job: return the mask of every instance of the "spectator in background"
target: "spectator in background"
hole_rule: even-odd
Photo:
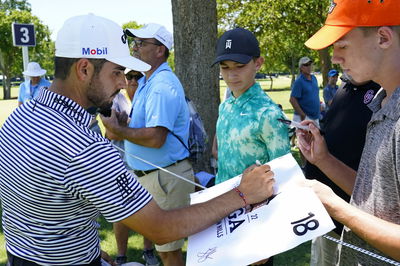
[[[126,74],[125,75],[127,81],[127,85],[126,90],[128,97],[130,100],[132,102],[134,95],[138,87],[138,83],[139,79],[143,77],[143,73],[139,72],[133,70],[127,69],[125,71]]]
[[[194,182],[194,175],[191,163],[188,159],[189,153],[187,149],[189,133],[189,110],[185,98],[184,90],[179,80],[168,65],[167,60],[174,41],[172,35],[163,25],[151,23],[139,29],[126,29],[127,35],[133,37],[133,44],[134,56],[150,64],[151,68],[139,82],[139,86],[135,94],[129,124],[122,120],[108,118],[102,120],[108,130],[125,140],[125,149],[128,153],[136,155],[145,160],[186,178]],[[141,185],[147,189],[162,209],[167,210],[189,205],[189,194],[194,192],[194,185],[179,179],[174,176],[129,155],[127,159],[129,165],[134,171]],[[184,265],[181,249],[184,243],[184,238],[164,245],[155,245],[157,250],[165,266],[175,266]]]
[[[284,155],[290,152],[288,128],[276,119],[285,118],[282,110],[269,97],[255,80],[256,73],[262,66],[265,60],[260,55],[259,43],[253,33],[243,28],[238,28],[225,32],[218,41],[217,46],[217,56],[213,64],[219,63],[220,71],[223,78],[231,92],[231,96],[219,105],[219,116],[217,121],[215,142],[217,148],[218,168],[216,179],[216,184],[223,182],[240,174],[243,170],[252,165],[258,160],[263,164],[271,160]],[[265,265],[274,265],[271,257]]]
[[[290,102],[294,109],[293,120],[298,122],[302,121],[306,119],[311,120],[317,125],[319,125],[320,111],[320,106],[319,89],[317,80],[315,76],[311,74],[312,72],[312,60],[308,57],[302,57],[299,61],[299,66],[300,74],[295,81],[292,87],[290,98]]]
[[[38,95],[39,91],[42,87],[50,87],[51,84],[47,79],[40,77],[46,74],[46,70],[42,69],[38,62],[29,62],[27,68],[22,74],[26,77],[25,82],[21,83],[19,88],[18,105],[20,105],[34,98]]]
[[[319,122],[321,118],[321,104],[319,95],[319,91],[318,82],[315,76],[311,74],[312,72],[312,60],[308,57],[302,57],[299,61],[299,69],[300,73],[299,75],[293,84],[291,93],[290,98],[290,102],[294,109],[293,120],[297,122],[300,122],[306,119],[311,120],[319,127]],[[303,155],[300,150],[300,166],[303,167],[306,161]],[[296,139],[296,135],[291,140],[294,145]]]
[[[364,145],[367,125],[373,112],[367,106],[372,100],[381,87],[373,81],[359,82],[346,78],[345,74],[340,78],[344,81],[334,97],[330,108],[326,115],[322,128],[325,133],[325,139],[329,152],[338,159],[354,170],[357,171]],[[318,237],[312,241],[310,266],[330,266],[336,263],[335,256],[337,244],[322,237]],[[304,171],[306,178],[311,179],[315,179],[329,186],[335,193],[348,202],[350,200],[350,196],[332,181],[321,171],[311,163],[307,162]],[[329,235],[339,239],[344,225],[335,220],[334,221],[336,227]]]
[[[329,109],[332,103],[332,101],[336,92],[338,88],[337,83],[339,73],[337,70],[333,69],[328,72],[328,82],[324,89],[323,90],[323,96],[325,104],[325,111],[326,113]]]
[[[127,117],[131,109],[131,102],[138,87],[138,80],[143,77],[143,73],[128,69],[127,69],[125,71],[125,77],[127,82],[126,91],[129,98],[129,102],[124,94],[120,92],[114,99],[112,108],[121,114],[125,114]],[[127,250],[129,234],[129,228],[121,223],[114,223],[113,226],[117,247],[117,256],[115,262],[118,266],[127,262]],[[160,264],[154,253],[153,244],[149,239],[143,237],[143,246],[144,244],[143,259],[145,260],[146,266],[156,266]],[[106,129],[106,137],[110,139],[112,144],[117,147],[124,161],[126,168],[132,170],[127,163],[127,153],[125,155],[124,140],[117,135],[113,134]]]
[[[112,109],[113,109],[121,115],[125,115],[126,117],[129,115],[131,108],[131,102],[133,98],[135,92],[138,86],[138,80],[144,75],[140,72],[134,71],[135,70],[126,69],[125,71],[126,85],[125,89],[128,96],[128,99],[124,93],[120,92],[116,95],[113,101]],[[122,158],[123,158],[126,163],[126,156],[123,150],[125,150],[124,145],[124,140],[117,135],[112,134],[106,127],[105,130],[105,136],[110,139],[112,144],[118,148]],[[127,164],[125,165],[129,168]]]

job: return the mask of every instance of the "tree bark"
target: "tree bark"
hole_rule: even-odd
[[[210,67],[215,57],[215,53],[217,37],[217,21],[216,0],[171,0],[172,6],[174,37],[175,71],[181,82],[185,90],[185,94],[193,101],[202,119],[208,135],[208,144],[202,160],[194,165],[195,172],[203,170],[211,172],[210,164],[211,148],[212,142],[215,132],[215,127],[218,114],[218,107],[220,102],[219,83],[218,75],[219,71],[217,66]]]
[[[321,63],[321,71],[323,79],[323,82],[322,87],[324,88],[328,82],[327,74],[331,68],[331,58],[329,52],[329,48],[324,48],[326,49],[318,50],[319,56]]]
[[[5,66],[7,65],[4,62],[4,58],[2,52],[0,52],[0,69],[2,76],[3,94],[3,99],[10,99],[11,97],[11,86],[10,81],[9,70],[8,72]]]
[[[3,99],[5,100],[7,99],[11,99],[11,84],[10,79],[7,75],[6,79],[3,75]]]

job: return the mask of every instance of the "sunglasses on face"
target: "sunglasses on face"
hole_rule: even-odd
[[[140,76],[136,74],[126,74],[125,76],[128,81],[132,80],[133,79],[137,80],[140,79],[141,76]]]
[[[303,66],[308,66],[312,65],[312,62],[308,62],[310,63],[303,64]]]
[[[152,44],[157,46],[161,46],[163,44],[148,41],[144,40],[135,40],[135,38],[132,42],[132,46],[138,48],[144,47],[143,46],[144,43],[148,44]]]

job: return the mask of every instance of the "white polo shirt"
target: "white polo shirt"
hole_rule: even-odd
[[[138,211],[151,200],[151,196],[125,168],[119,154],[105,138],[89,129],[91,115],[79,105],[70,99],[44,89],[37,98],[17,108],[10,116],[0,130],[0,193],[3,212],[2,220],[7,250],[14,255],[39,264],[66,265],[89,263],[100,254],[97,217],[101,214],[110,222],[120,221]]]

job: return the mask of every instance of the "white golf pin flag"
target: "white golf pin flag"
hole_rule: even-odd
[[[216,224],[203,231],[189,237],[187,252],[187,265],[220,265],[241,266],[250,264],[291,249],[302,243],[329,232],[334,228],[334,224],[318,198],[311,189],[297,186],[295,181],[305,178],[297,163],[290,153],[267,163],[275,174],[274,197],[267,204],[260,206],[247,214],[243,208],[232,213]],[[230,190],[240,183],[241,175],[206,190],[191,194],[191,205],[206,201]]]

